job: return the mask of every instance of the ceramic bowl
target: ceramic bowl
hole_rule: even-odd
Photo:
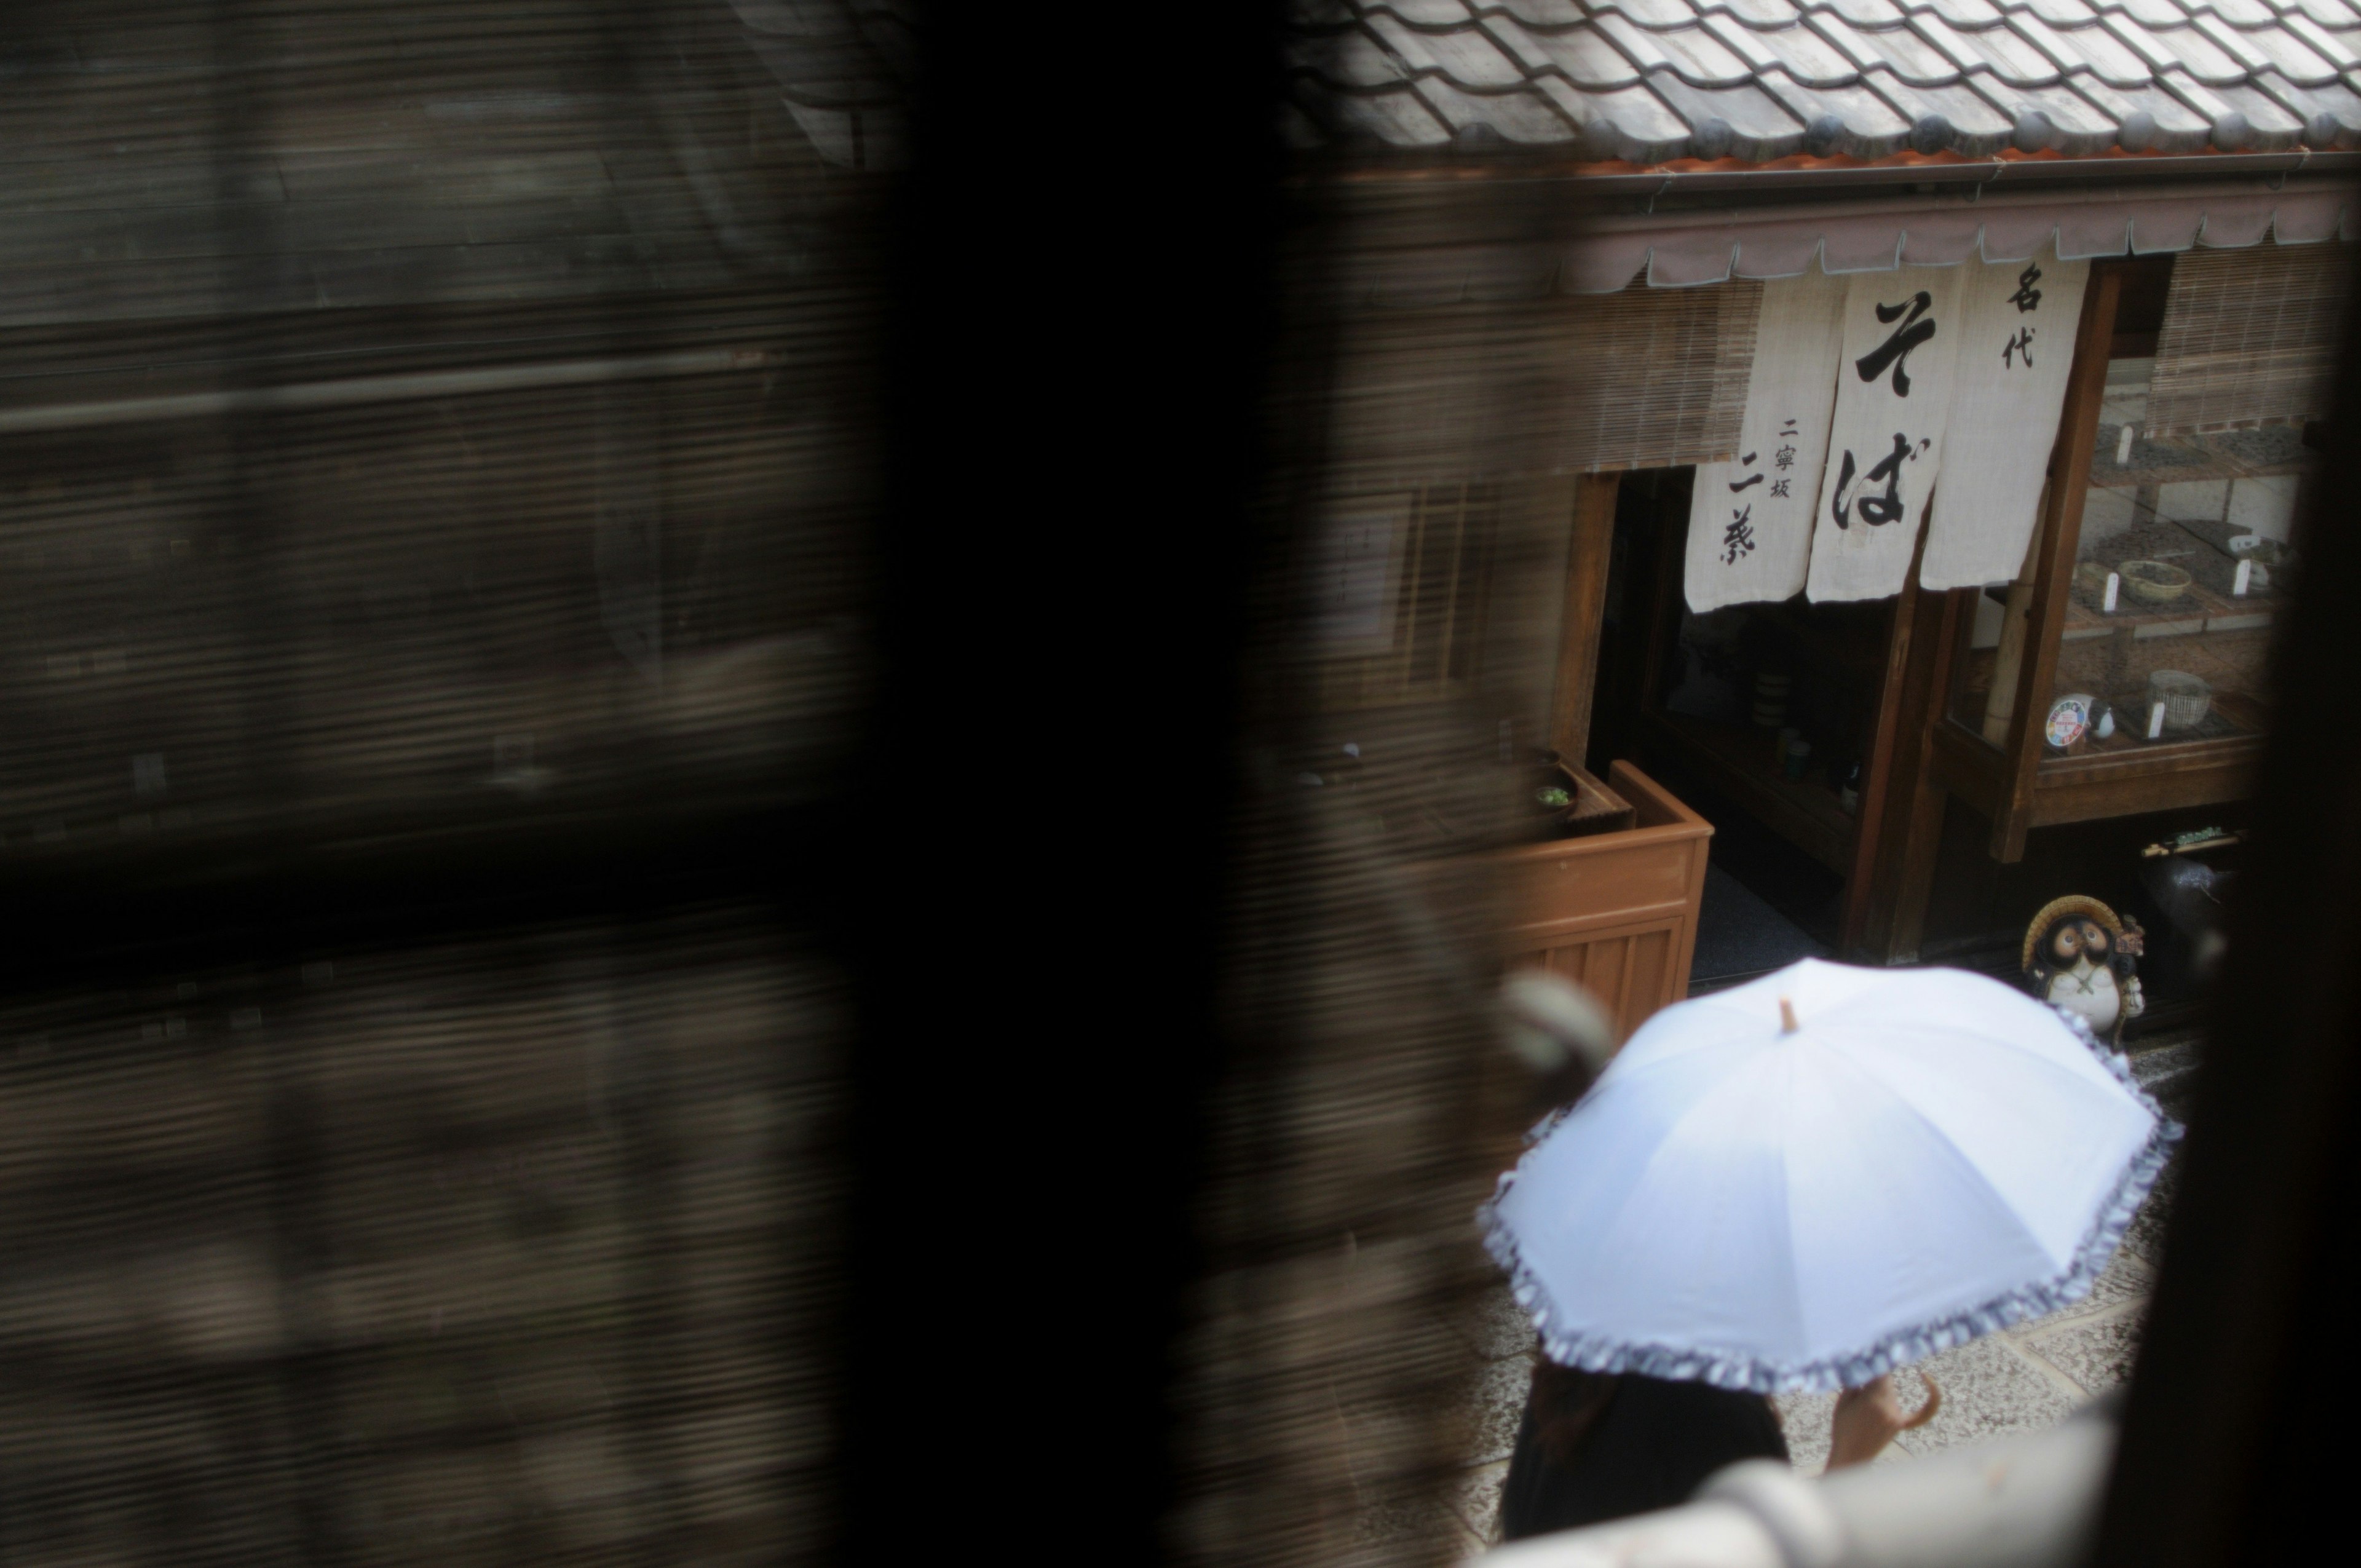
[[[2125,587],[2135,597],[2148,604],[2162,605],[2175,601],[2188,590],[2193,579],[2186,569],[2160,562],[2142,560],[2122,562],[2117,568]]]

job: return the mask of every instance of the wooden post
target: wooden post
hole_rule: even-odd
[[[1887,963],[1915,962],[1918,957],[1948,795],[1935,769],[1933,732],[1943,720],[1949,699],[1953,661],[1980,588],[1947,592],[1919,590],[1897,727],[1892,774],[1884,794],[1886,816],[1860,930],[1848,932],[1848,952],[1859,946],[1873,960]]]
[[[1627,589],[1627,605],[1637,605],[1645,617],[1643,654],[1635,706],[1642,712],[1665,699],[1667,684],[1682,672],[1667,668],[1676,652],[1685,604],[1684,578],[1690,493],[1675,484],[1659,487],[1654,498],[1653,548],[1649,554],[1646,582],[1632,584],[1637,595]]]
[[[1905,587],[1893,601],[1884,666],[1880,682],[1857,808],[1851,864],[1848,873],[1839,924],[1839,952],[1850,952],[1862,939],[1879,866],[1886,796],[1894,776],[1897,749],[1908,743],[1902,733],[1907,675],[1920,592],[1915,587],[1927,541],[1927,514],[1931,512],[1931,496],[1921,522]]]
[[[2122,276],[2120,269],[2095,262],[2078,328],[2075,356],[2049,470],[2042,523],[2037,537],[2035,581],[2026,624],[2031,656],[2023,659],[2013,696],[2010,740],[1993,825],[1991,854],[2004,864],[2023,859],[2034,786],[2042,751],[2041,718],[2055,675],[2093,450]]]
[[[2009,719],[2013,712],[2021,669],[2037,565],[2041,555],[2042,530],[2037,525],[2028,539],[2026,557],[2006,595],[2002,631],[1982,726],[1982,734],[1991,744],[2004,750],[2008,742]],[[2037,519],[2047,516],[2050,488],[2046,481],[2037,511]]]
[[[1590,726],[1620,474],[1582,475],[1576,487],[1549,742],[1570,765],[1583,766]]]

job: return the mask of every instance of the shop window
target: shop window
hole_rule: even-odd
[[[1321,665],[1323,707],[1356,708],[1437,699],[1460,692],[1477,673],[1499,513],[1499,492],[1495,486],[1465,484],[1429,487],[1362,499],[1353,505],[1335,532],[1335,558],[1324,566],[1322,635],[1330,652]]]
[[[2304,421],[2323,409],[2325,344],[2334,336],[2343,247],[2321,246],[2203,254],[2137,263],[2117,270],[2106,322],[2086,324],[2087,348],[2104,355],[2103,378],[2068,409],[2068,422],[2088,421],[2088,467],[2068,475],[2081,499],[2051,521],[2071,542],[2037,540],[2018,584],[1984,590],[1965,623],[1951,708],[1954,719],[1996,751],[2037,751],[2035,788],[2083,782],[2093,766],[2153,773],[2158,781],[2123,802],[2155,810],[2183,803],[2167,779],[2189,749],[2257,739],[2267,725],[2266,663],[2271,623],[2296,571],[2295,526],[2318,455],[2304,444]],[[2029,713],[2014,711],[2028,658],[2048,665]],[[2048,587],[2049,630],[2029,625],[2038,587]],[[2060,802],[2039,815],[2076,812]]]

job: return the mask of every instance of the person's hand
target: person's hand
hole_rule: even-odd
[[[1927,1399],[1915,1415],[1905,1417],[1889,1376],[1882,1376],[1869,1384],[1843,1390],[1838,1397],[1832,1419],[1830,1452],[1827,1466],[1828,1470],[1872,1462],[1899,1432],[1927,1424],[1940,1408],[1940,1393],[1934,1382],[1923,1371],[1918,1375],[1927,1390]]]

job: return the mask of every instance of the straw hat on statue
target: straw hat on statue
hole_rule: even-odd
[[[2119,1042],[2123,1025],[2145,1009],[2135,961],[2144,949],[2144,932],[2099,901],[2082,895],[2053,899],[2033,916],[2025,938],[2020,962],[2029,988],[2040,999],[2081,1016],[2096,1037]]]

